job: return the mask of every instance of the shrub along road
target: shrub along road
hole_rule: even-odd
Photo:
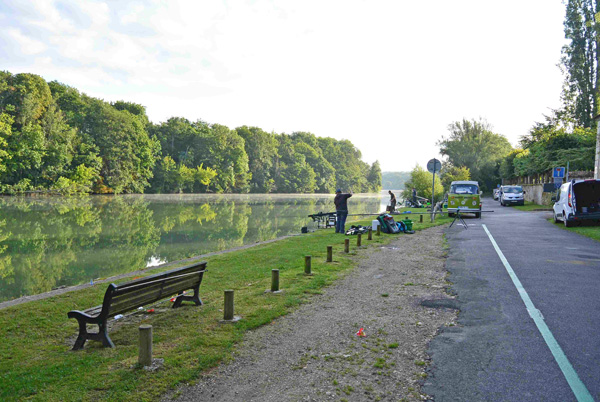
[[[446,267],[460,304],[458,326],[447,328],[431,343],[429,351],[433,361],[422,392],[432,395],[436,401],[564,401],[600,399],[600,323],[598,319],[600,279],[600,243],[563,229],[548,221],[550,212],[524,212],[502,206],[486,199],[484,209],[495,209],[494,213],[484,214],[482,219],[466,219],[470,229],[454,226],[446,232],[450,249]]]

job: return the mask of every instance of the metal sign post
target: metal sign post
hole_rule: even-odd
[[[434,158],[435,159],[432,159],[428,162],[427,167],[428,171],[432,173],[433,175],[432,187],[431,208],[431,222],[434,222],[435,215],[434,213],[435,197],[434,199],[435,183],[435,177],[436,171],[440,171],[441,169],[441,162],[438,160]]]

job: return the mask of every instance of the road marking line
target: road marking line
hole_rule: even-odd
[[[530,316],[534,321],[561,370],[565,378],[569,384],[575,396],[578,401],[593,402],[594,400],[589,391],[582,382],[550,330],[544,320],[542,313],[535,307],[528,294],[489,231],[486,225],[482,224],[483,227],[502,262],[513,282]]]

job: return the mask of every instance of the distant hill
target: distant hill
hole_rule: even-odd
[[[382,172],[382,190],[404,190],[404,183],[410,179],[410,172]]]

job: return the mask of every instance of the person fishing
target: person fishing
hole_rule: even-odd
[[[397,204],[396,198],[392,191],[390,190],[389,189],[390,199],[390,213],[394,212],[395,210],[396,202]]]
[[[336,190],[336,195],[334,199],[334,203],[336,207],[336,233],[345,233],[345,223],[348,213],[347,199],[353,195],[350,193],[342,193],[340,188]]]
[[[417,192],[416,188],[413,187],[412,190],[412,202],[414,207],[417,207],[418,205],[417,196]]]

